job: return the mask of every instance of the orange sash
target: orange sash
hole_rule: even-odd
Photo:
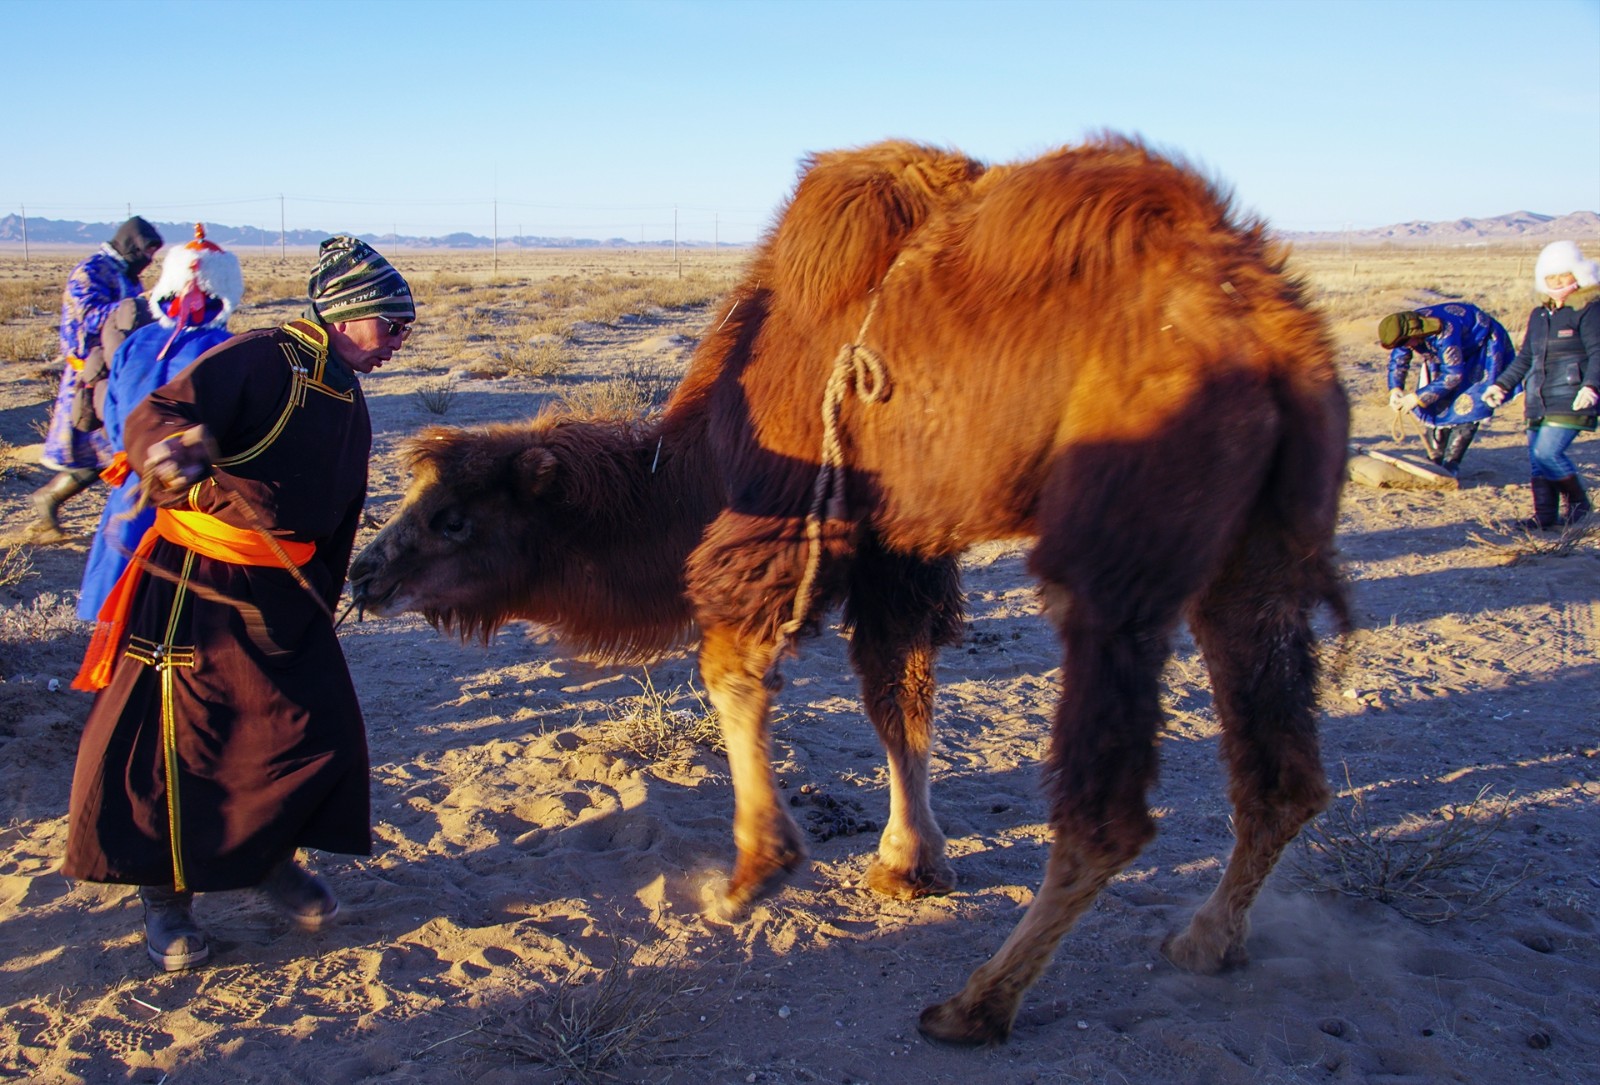
[[[120,487],[132,472],[125,451],[119,451],[114,454],[111,463],[100,472],[100,478],[113,488]]]
[[[125,630],[135,590],[158,536],[201,555],[233,564],[274,567],[285,567],[274,548],[255,531],[233,527],[210,515],[198,512],[158,508],[154,525],[141,540],[130,561],[114,585],[98,615],[96,627],[82,665],[71,687],[94,693],[109,684],[118,645]],[[315,555],[315,543],[276,539],[277,546],[296,566],[304,566]]]

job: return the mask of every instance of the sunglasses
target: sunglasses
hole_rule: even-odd
[[[381,317],[372,318],[378,320],[386,337],[399,337],[403,340],[408,339],[413,329],[409,323]]]

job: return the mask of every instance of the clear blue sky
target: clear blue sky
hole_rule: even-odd
[[[1239,204],[1285,230],[1334,230],[1529,211],[1551,214],[1600,209],[1600,0],[1280,0],[1052,0],[910,0],[486,2],[18,0],[1,4],[0,214],[119,222],[128,208],[154,219],[278,227],[281,194],[288,228],[430,235],[468,231],[649,239],[682,239],[752,241],[790,190],[805,153],[897,136],[955,148],[992,162],[1022,159],[1104,129],[1140,135],[1232,184]]]

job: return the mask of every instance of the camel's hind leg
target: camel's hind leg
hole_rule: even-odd
[[[852,627],[851,656],[861,680],[865,708],[886,750],[889,772],[889,817],[865,882],[872,891],[903,899],[951,891],[957,882],[945,855],[945,839],[933,815],[929,797],[929,750],[933,734],[934,662],[938,647],[960,639],[963,600],[954,561],[925,562],[865,548],[853,572],[846,618]]]
[[[763,680],[774,650],[770,643],[715,625],[703,630],[699,664],[708,696],[718,712],[726,744],[735,799],[734,834],[737,858],[720,906],[726,918],[742,918],[754,901],[771,890],[807,858],[803,836],[779,797],[771,760],[769,718],[771,694]]]
[[[1061,691],[1049,757],[1048,786],[1055,803],[1052,818],[1056,834],[1040,889],[1023,918],[995,956],[977,969],[957,997],[924,1010],[918,1027],[930,1037],[952,1043],[977,1044],[1006,1039],[1024,993],[1040,974],[1062,938],[1109,880],[1135,858],[1155,833],[1145,794],[1155,775],[1157,762],[1154,741],[1160,718],[1158,679],[1175,615],[1150,611],[1109,621],[1055,590],[1046,601],[1058,623],[1065,649]]]
[[[1280,854],[1304,824],[1327,805],[1329,792],[1320,757],[1314,714],[1317,664],[1309,614],[1312,592],[1304,582],[1306,563],[1287,552],[1280,534],[1263,529],[1250,532],[1221,574],[1191,606],[1190,624],[1207,662],[1222,730],[1221,755],[1230,771],[1230,796],[1234,809],[1235,845],[1222,879],[1184,931],[1169,939],[1162,950],[1173,963],[1192,972],[1211,973],[1247,962],[1248,912]]]

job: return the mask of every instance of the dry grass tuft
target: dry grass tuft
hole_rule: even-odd
[[[552,376],[565,371],[574,358],[565,341],[560,338],[534,337],[524,338],[514,333],[497,343],[489,354],[504,367],[506,372],[522,377],[539,378]]]
[[[88,640],[89,624],[76,618],[76,593],[66,596],[46,591],[28,602],[10,606],[0,605],[0,666],[5,667],[0,678],[33,672],[71,673],[76,670]]]
[[[1491,521],[1485,525],[1486,529],[1506,537],[1502,539],[1489,538],[1477,532],[1469,534],[1469,538],[1498,557],[1502,565],[1509,567],[1530,559],[1542,557],[1564,557],[1595,549],[1595,541],[1600,538],[1600,520],[1591,515],[1578,523],[1565,526],[1560,531],[1546,532],[1532,532],[1507,521]]]
[[[635,679],[641,689],[641,694],[621,698],[616,704],[615,713],[607,722],[607,731],[620,746],[646,761],[672,763],[684,761],[697,747],[725,753],[719,717],[702,692],[689,686],[662,692],[655,687],[649,671],[645,668],[643,680]]]
[[[50,362],[56,355],[59,345],[59,337],[56,330],[42,325],[0,327],[0,361],[27,362]]]
[[[650,360],[628,364],[618,376],[610,380],[577,385],[563,392],[560,399],[562,409],[578,417],[608,420],[641,421],[659,412],[670,397],[681,377],[681,367]]]
[[[704,961],[691,955],[685,941],[674,941],[644,952],[633,940],[617,939],[617,960],[606,968],[577,969],[563,976],[549,991],[545,1001],[486,1022],[472,1042],[492,1054],[548,1067],[577,1085],[623,1080],[614,1071],[664,1047],[706,1030],[715,1015],[699,1012],[709,988]]]
[[[1338,803],[1302,831],[1292,877],[1304,889],[1335,892],[1385,903],[1416,922],[1432,925],[1456,918],[1478,918],[1531,875],[1527,866],[1515,874],[1505,873],[1496,862],[1477,874],[1471,869],[1510,817],[1509,797],[1494,798],[1491,785],[1483,786],[1469,804],[1443,808],[1435,819],[1408,817],[1396,825],[1378,825],[1361,794],[1351,787],[1347,778],[1348,803]]]
[[[28,549],[21,546],[10,546],[0,553],[0,588],[14,586],[36,575]]]
[[[55,315],[62,303],[62,286],[43,277],[20,280],[0,280],[0,321]]]
[[[416,397],[425,409],[435,415],[443,415],[447,413],[456,394],[456,387],[450,380],[435,381],[415,390]]]

